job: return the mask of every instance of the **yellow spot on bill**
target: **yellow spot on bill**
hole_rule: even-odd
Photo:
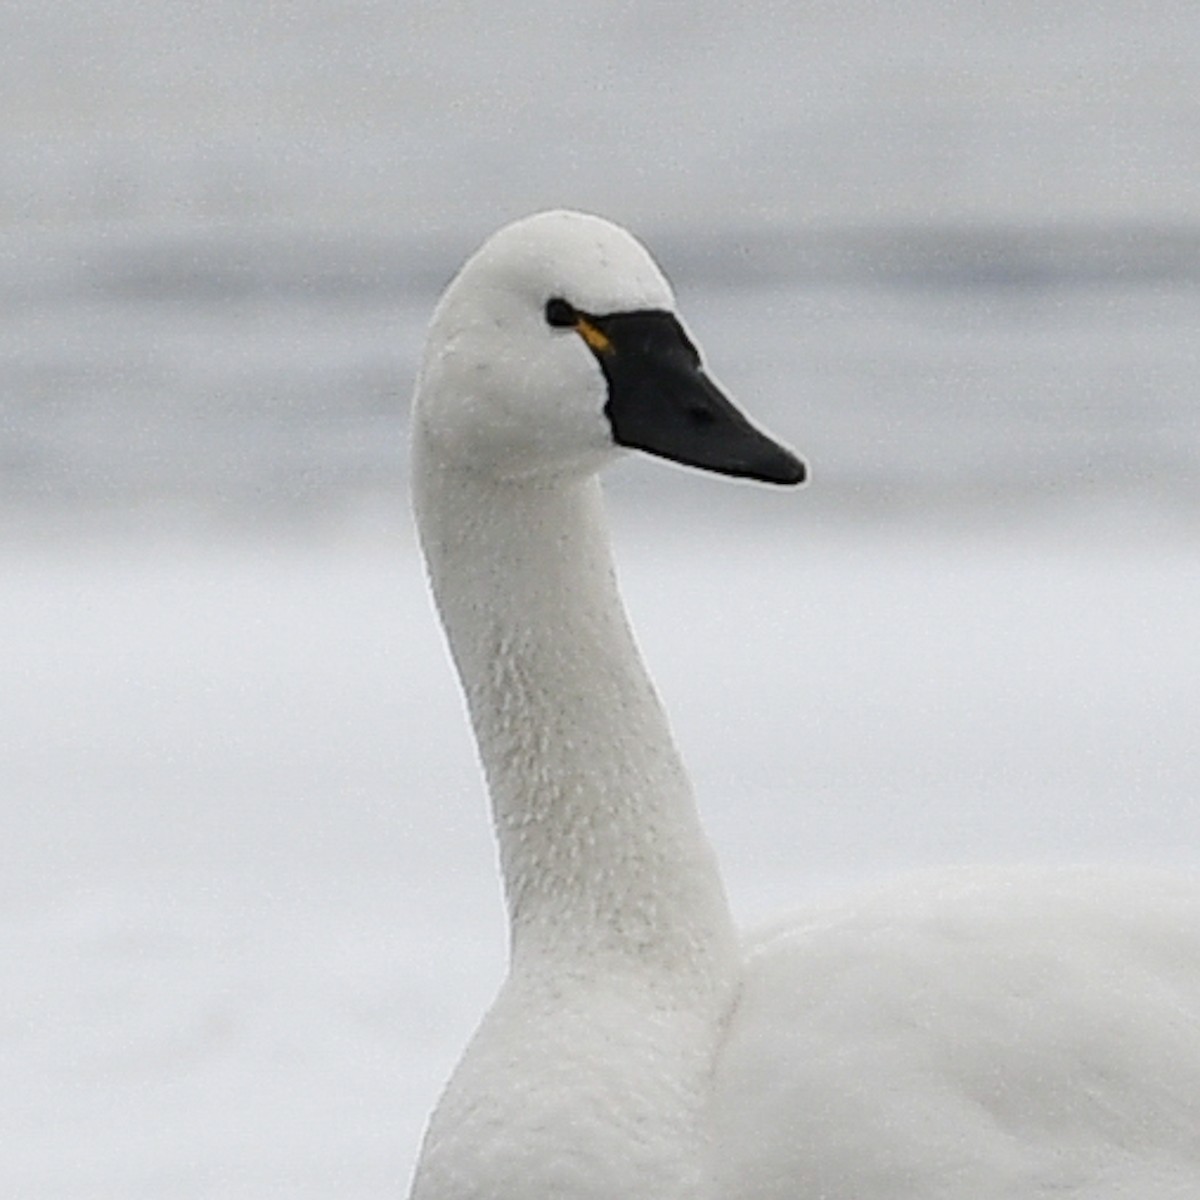
[[[581,317],[577,322],[575,328],[594,352],[604,354],[612,353],[614,349],[612,342],[602,331],[586,319]]]

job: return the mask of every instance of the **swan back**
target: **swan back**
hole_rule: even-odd
[[[1147,869],[965,868],[900,879],[846,902],[796,915],[749,938],[738,1012],[723,1046],[714,1088],[713,1120],[719,1145],[720,1195],[756,1200],[825,1196],[861,1200],[1049,1200],[1181,1200],[1200,1195],[1200,894],[1194,882]]]

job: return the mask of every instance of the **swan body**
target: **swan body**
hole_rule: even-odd
[[[552,211],[521,220],[495,234],[451,282],[432,319],[413,412],[413,502],[433,592],[466,698],[488,785],[510,924],[510,971],[431,1117],[412,1186],[413,1200],[959,1200],[1183,1200],[1200,1196],[1200,888],[1156,873],[1081,871],[961,871],[903,881],[836,908],[807,912],[740,939],[662,707],[642,665],[616,589],[596,472],[633,448],[718,472],[789,485],[804,478],[803,464],[744,419],[712,380],[676,312],[671,288],[643,246],[620,228],[586,214]]]

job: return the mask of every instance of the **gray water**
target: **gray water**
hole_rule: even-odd
[[[0,17],[0,503],[17,518],[136,508],[250,519],[340,512],[366,495],[399,496],[404,420],[423,326],[438,291],[463,257],[496,225],[532,209],[566,204],[602,212],[635,228],[661,257],[715,369],[749,409],[813,459],[813,504],[838,512],[901,510],[974,514],[1111,497],[1189,519],[1197,500],[1200,301],[1200,7],[1173,0],[1046,5],[1024,0],[992,10],[909,1],[880,9],[862,0],[821,9],[774,2],[647,7],[618,0],[549,12],[537,5],[342,3],[280,6],[63,2],[52,6],[10,3]]]
[[[1188,520],[1200,507],[1200,240],[1178,230],[1015,231],[927,229],[864,233],[726,234],[655,244],[713,367],[746,407],[810,458],[815,482],[810,504],[839,513],[1004,514],[1115,498]],[[160,504],[241,520],[293,518],[343,510],[376,493],[398,495],[403,489],[406,412],[427,313],[466,248],[399,238],[368,241],[232,234],[155,235],[136,229],[101,237],[31,236],[9,256],[0,303],[9,348],[0,360],[2,500],[12,514],[93,512]]]

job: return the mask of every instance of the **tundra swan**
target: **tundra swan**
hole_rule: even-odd
[[[466,698],[490,794],[510,925],[510,971],[430,1119],[413,1183],[414,1200],[1188,1200],[1200,1197],[1200,892],[1193,883],[1144,872],[967,870],[898,882],[840,906],[802,914],[744,939],[738,937],[664,712],[642,665],[617,592],[596,474],[629,448],[721,473],[786,485],[803,480],[803,463],[745,419],[708,374],[660,269],[631,234],[595,216],[551,211],[514,222],[490,238],[451,282],[433,315],[413,406],[414,503],[430,582]]]

